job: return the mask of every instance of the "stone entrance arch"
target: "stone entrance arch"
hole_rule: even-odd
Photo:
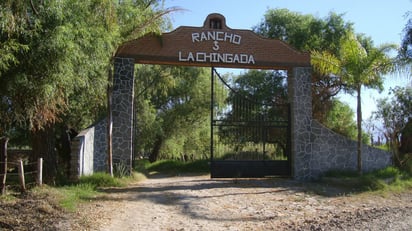
[[[203,27],[190,27],[182,26],[169,33],[164,33],[160,35],[150,34],[138,39],[124,43],[118,50],[114,62],[114,77],[112,101],[113,138],[112,143],[114,163],[125,163],[130,169],[132,165],[133,116],[134,64],[163,64],[184,66],[241,68],[254,69],[272,69],[287,70],[288,76],[288,89],[291,108],[291,131],[292,175],[298,179],[307,179],[316,178],[321,173],[330,169],[356,169],[356,143],[339,136],[312,120],[311,77],[310,54],[299,52],[282,41],[263,38],[248,30],[242,30],[232,29],[227,26],[224,16],[217,14],[209,14],[204,22]],[[383,154],[376,158],[375,152],[368,149],[364,153],[366,162],[362,164],[366,170],[387,166],[390,162],[390,155]]]
[[[217,14],[211,14],[206,17],[203,27],[180,27],[171,32],[160,35],[149,34],[139,39],[127,42],[118,49],[115,60],[115,71],[112,103],[113,127],[113,162],[124,162],[131,168],[133,131],[133,90],[134,63],[147,64],[159,64],[195,66],[202,67],[219,67],[257,69],[272,69],[287,70],[291,105],[291,124],[292,130],[300,132],[292,132],[292,160],[293,166],[300,166],[304,149],[300,148],[308,138],[309,132],[304,132],[311,120],[311,114],[310,58],[309,54],[299,52],[282,41],[263,38],[248,30],[234,30],[227,26],[224,16]],[[295,170],[295,175],[301,174]]]

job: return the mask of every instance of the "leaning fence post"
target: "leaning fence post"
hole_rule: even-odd
[[[43,158],[39,158],[38,160],[37,173],[37,184],[40,186],[42,186],[42,179],[43,163]]]
[[[26,190],[25,184],[24,169],[23,162],[21,158],[18,162],[18,168],[19,178],[21,186],[21,191],[24,193]]]

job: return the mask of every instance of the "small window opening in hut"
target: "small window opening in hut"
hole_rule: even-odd
[[[220,19],[210,19],[210,28],[213,29],[222,29],[222,24]]]

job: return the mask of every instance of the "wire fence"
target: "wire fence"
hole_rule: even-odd
[[[23,194],[29,185],[37,185],[41,186],[43,182],[42,178],[43,170],[43,159],[39,158],[37,162],[26,163],[21,159],[11,162],[0,162],[0,166],[2,167],[0,174],[0,179],[2,179],[1,188],[2,194],[5,194],[6,188],[9,187],[18,186]]]

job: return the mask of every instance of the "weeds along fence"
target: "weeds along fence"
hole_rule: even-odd
[[[6,186],[15,186],[19,187],[21,192],[24,193],[27,185],[37,185],[41,186],[43,182],[42,178],[43,170],[43,159],[39,158],[37,162],[25,163],[22,159],[12,162],[0,162],[0,166],[2,166],[0,174],[0,179],[2,179],[2,184],[1,186],[2,194],[5,194]]]

